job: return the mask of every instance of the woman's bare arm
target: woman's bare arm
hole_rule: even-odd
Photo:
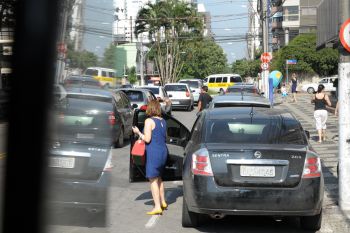
[[[153,128],[154,130],[155,125],[154,121],[152,119],[148,118],[147,120],[146,118],[144,129],[144,134],[142,138],[146,143],[149,143],[151,141],[152,133]]]
[[[325,95],[325,99],[328,106],[331,106],[331,102],[328,96],[329,95]]]

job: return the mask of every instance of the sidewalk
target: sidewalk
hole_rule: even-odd
[[[329,112],[327,124],[327,138],[329,139],[321,144],[316,143],[318,138],[313,116],[314,108],[310,101],[312,96],[308,94],[297,94],[297,103],[288,103],[290,102],[281,103],[280,96],[276,96],[276,104],[275,108],[284,109],[287,111],[292,112],[300,121],[304,129],[310,131],[310,142],[313,147],[321,157],[322,167],[325,183],[325,192],[323,206],[323,218],[322,227],[319,233],[346,233],[350,232],[350,212],[345,213],[341,211],[338,205],[339,194],[338,193],[338,178],[337,174],[338,152],[338,143],[337,139],[338,131],[338,120],[334,115],[334,108],[328,108]]]

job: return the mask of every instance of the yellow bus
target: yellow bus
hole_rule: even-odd
[[[204,79],[204,85],[207,86],[210,91],[222,93],[223,94],[226,90],[228,87],[232,86],[237,83],[242,83],[242,79],[240,75],[238,74],[212,74],[214,75],[210,75]]]
[[[85,72],[85,75],[89,75],[94,77],[96,80],[100,81],[102,87],[103,86],[105,88],[115,88],[116,86],[117,79],[116,76],[116,70],[107,68],[99,67],[88,67]]]

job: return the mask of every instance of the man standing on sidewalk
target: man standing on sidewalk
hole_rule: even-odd
[[[209,104],[212,100],[212,97],[206,92],[208,92],[208,88],[207,86],[203,86],[201,90],[201,93],[198,100],[198,113],[202,111],[203,109],[207,108]]]

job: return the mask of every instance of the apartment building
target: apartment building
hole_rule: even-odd
[[[253,1],[249,1],[248,8],[248,23],[249,29],[247,35],[248,56],[251,60],[255,59],[256,52],[261,49],[261,43],[262,45],[260,33],[261,32],[260,23],[260,19],[258,9],[258,0],[251,0]]]

